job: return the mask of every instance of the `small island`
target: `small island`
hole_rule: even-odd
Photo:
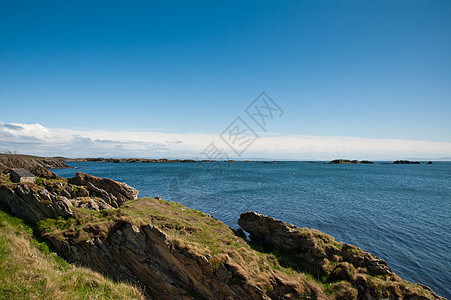
[[[364,160],[360,161],[356,160],[336,159],[331,161],[330,160],[329,164],[373,164],[373,162],[372,161]]]
[[[420,162],[419,161],[415,161],[401,160],[396,160],[398,161],[394,161],[393,164],[420,164]]]

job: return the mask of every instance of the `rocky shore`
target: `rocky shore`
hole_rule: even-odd
[[[147,299],[443,299],[426,286],[408,282],[396,275],[384,261],[355,246],[336,241],[333,237],[314,229],[302,228],[253,212],[244,212],[237,222],[241,229],[233,230],[221,222],[202,212],[187,208],[181,204],[150,198],[138,199],[138,191],[124,183],[80,173],[69,179],[63,179],[49,173],[37,172],[36,183],[12,183],[4,171],[0,176],[0,206],[33,225],[37,234],[51,245],[67,261],[90,268],[116,280],[140,287]],[[249,241],[243,231],[249,234]]]

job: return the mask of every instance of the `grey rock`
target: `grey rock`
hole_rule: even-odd
[[[45,189],[41,189],[36,191],[26,185],[20,184],[13,188],[9,188],[5,186],[0,186],[0,200],[11,212],[13,214],[29,222],[35,223],[46,218],[69,217],[74,215],[71,209],[72,205],[66,197],[58,195],[55,193],[51,193]]]

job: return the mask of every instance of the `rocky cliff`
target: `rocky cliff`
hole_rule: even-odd
[[[282,256],[290,256],[292,267],[315,274],[325,282],[335,282],[339,281],[346,282],[348,296],[352,295],[361,299],[372,299],[376,298],[393,299],[418,299],[422,294],[410,289],[404,280],[394,274],[386,262],[367,252],[355,246],[336,241],[333,237],[316,230],[300,228],[273,218],[253,212],[246,212],[241,215],[238,224],[250,234],[251,240],[258,241],[273,247],[272,250]],[[433,293],[433,297],[439,297]],[[430,291],[427,287],[422,287]]]
[[[356,247],[338,242],[330,236],[315,230],[299,228],[272,218],[251,212],[243,213],[238,224],[250,234],[251,242],[221,222],[204,213],[187,208],[180,204],[150,198],[136,199],[138,191],[125,184],[77,172],[77,176],[68,180],[38,178],[36,185],[12,184],[4,175],[0,176],[0,202],[15,214],[35,224],[40,236],[45,239],[68,261],[91,268],[117,280],[140,286],[148,299],[440,299],[427,287],[405,281],[394,274],[384,261]]]

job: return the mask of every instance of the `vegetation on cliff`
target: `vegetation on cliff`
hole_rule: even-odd
[[[48,248],[47,244],[37,241],[33,236],[31,228],[18,219],[0,210],[0,299],[144,299],[140,291],[131,285],[115,282],[89,269],[72,265],[68,263]]]

